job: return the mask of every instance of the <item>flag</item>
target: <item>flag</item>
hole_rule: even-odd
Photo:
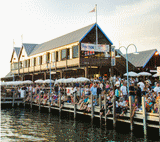
[[[95,12],[96,12],[96,7],[93,7],[95,8],[88,13]]]

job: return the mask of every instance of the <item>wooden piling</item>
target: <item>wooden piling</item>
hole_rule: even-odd
[[[41,93],[39,91],[39,112],[41,108]]]
[[[115,129],[116,125],[116,96],[114,94],[113,99],[113,126]]]
[[[59,112],[61,112],[61,91],[59,94]]]
[[[74,120],[76,117],[76,111],[77,107],[76,100],[76,93],[74,93]]]
[[[132,104],[132,98],[133,97],[129,96],[129,102],[130,116],[130,130],[133,131],[133,119],[132,115],[133,111]]]
[[[32,102],[33,100],[32,91],[30,92],[31,94],[30,93],[31,98],[30,101],[30,106],[32,110]]]
[[[49,92],[49,114],[51,111],[51,103],[52,99],[51,98],[51,94]]]
[[[102,105],[101,98],[101,94],[99,94],[99,105],[100,111],[102,109]],[[101,115],[101,111],[100,113],[100,122],[102,118]]]
[[[91,92],[91,119],[95,118],[94,117],[94,113],[93,100],[93,94]]]
[[[13,92],[13,96],[12,107],[14,107],[15,97],[15,92]]]
[[[105,121],[105,126],[107,123],[107,117],[106,112],[107,114],[106,109],[107,109],[106,106],[106,94],[104,94],[104,109]]]
[[[145,101],[145,97],[142,97],[142,104],[143,118],[143,123],[144,135],[147,135],[147,127],[146,118],[146,114]]]

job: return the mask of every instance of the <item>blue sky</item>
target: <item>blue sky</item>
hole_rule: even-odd
[[[80,1],[70,0],[15,0],[6,0],[0,2],[0,11],[1,23],[0,30],[1,46],[0,59],[3,70],[1,70],[0,77],[5,76],[10,70],[10,61],[13,49],[13,38],[15,42],[15,47],[21,47],[21,36],[23,33],[23,43],[42,43],[60,36],[83,27],[95,22],[95,13],[89,13],[94,7],[97,3],[98,23],[101,28],[110,39],[117,48],[121,45],[127,46],[131,43],[135,44],[139,51],[151,49],[157,49],[160,51],[160,12],[160,0],[97,0],[82,0]],[[130,48],[128,52],[132,52],[134,48]]]

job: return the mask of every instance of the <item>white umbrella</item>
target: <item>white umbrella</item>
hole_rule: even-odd
[[[64,83],[66,79],[65,78],[61,78],[61,79],[56,80],[56,83]]]
[[[1,82],[1,84],[0,82],[1,86],[4,86],[8,84],[5,82]]]
[[[78,82],[77,78],[76,77],[73,81],[74,83]]]
[[[65,80],[65,83],[71,83],[76,79],[74,78],[69,78]]]
[[[94,80],[94,82],[99,82],[99,80]]]
[[[157,73],[152,76],[154,77],[159,77],[157,74]]]
[[[23,81],[23,84],[30,84],[34,83],[30,80],[27,80]]]
[[[80,82],[84,82],[91,81],[87,78],[83,77],[81,77],[77,78],[77,81]]]
[[[41,79],[39,79],[34,82],[36,83],[43,83],[45,81]]]
[[[153,74],[146,72],[141,72],[137,74],[140,74],[138,75],[145,76],[151,76]]]
[[[44,79],[44,83],[50,83],[50,79],[46,79],[45,81]],[[51,83],[54,83],[54,80],[51,80]]]
[[[131,77],[138,76],[140,75],[136,73],[131,71],[132,72],[128,72],[128,76],[133,76]],[[124,76],[127,76],[127,73],[125,73]]]

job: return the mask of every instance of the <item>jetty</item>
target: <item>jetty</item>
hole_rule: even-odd
[[[48,101],[46,105],[40,104],[36,104],[36,103],[32,101],[32,92],[31,95],[31,100],[30,102],[26,102],[25,103],[24,98],[18,98],[13,95],[13,97],[2,97],[1,99],[1,103],[2,107],[4,104],[12,104],[12,107],[16,106],[22,105],[25,107],[30,107],[31,109],[36,108],[40,111],[43,107],[44,108],[48,109],[49,114],[52,110],[58,110],[60,114],[62,111],[73,113],[74,115],[74,119],[76,119],[76,116],[77,114],[90,116],[92,121],[95,117],[99,118],[101,122],[103,118],[105,122],[105,125],[107,125],[107,120],[112,120],[113,122],[113,127],[116,127],[116,122],[119,121],[127,123],[131,124],[130,125],[130,130],[133,131],[134,125],[139,125],[143,126],[144,130],[144,135],[147,135],[147,127],[151,127],[154,128],[159,129],[159,137],[160,135],[160,112],[158,113],[150,113],[146,112],[145,105],[145,99],[146,98],[142,97],[142,110],[136,111],[134,117],[132,117],[132,101],[130,96],[129,99],[129,108],[131,109],[128,109],[124,116],[118,116],[116,115],[115,104],[116,106],[115,100],[115,96],[114,98],[113,105],[113,109],[110,115],[106,115],[107,110],[104,110],[104,115],[100,115],[100,112],[102,105],[101,99],[99,99],[99,106],[93,106],[93,95],[91,95],[91,111],[86,111],[80,110],[80,106],[76,103],[70,103],[64,102],[63,108],[62,106],[61,108],[61,100],[59,99],[57,104],[56,104],[53,106],[52,107],[49,101]],[[41,98],[41,96],[39,92],[39,101]],[[77,93],[75,93],[74,96],[75,99],[77,94]],[[160,100],[159,102],[159,110],[160,108]],[[106,100],[106,95],[103,96],[105,97],[104,99]],[[61,98],[61,93],[60,95],[59,93],[60,97]]]

